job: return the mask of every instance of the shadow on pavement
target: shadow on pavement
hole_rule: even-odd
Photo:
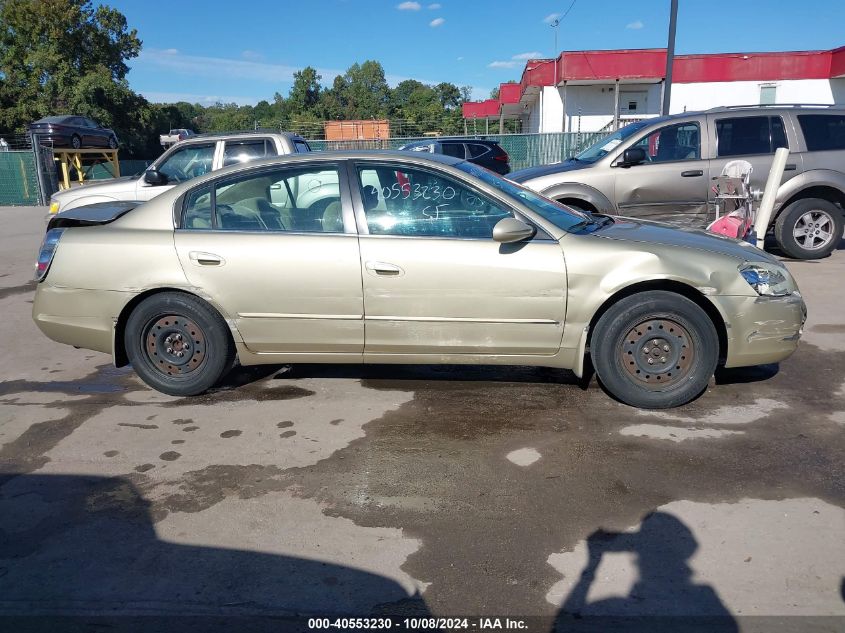
[[[128,479],[56,475],[9,475],[0,489],[0,631],[270,631],[307,630],[307,616],[428,616],[424,600],[386,577],[340,565],[284,555],[166,542],[157,537],[148,505]],[[278,533],[279,546],[284,546],[285,533]]]
[[[736,633],[740,628],[711,586],[690,582],[693,572],[687,563],[699,546],[691,530],[674,515],[657,511],[647,515],[637,532],[606,532],[599,529],[587,538],[588,562],[561,608],[556,623],[557,631],[605,631],[667,632]],[[627,596],[606,598],[588,603],[588,594],[605,553],[629,552],[636,555],[639,577]]]

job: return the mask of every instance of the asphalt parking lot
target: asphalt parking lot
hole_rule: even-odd
[[[700,399],[682,409],[647,413],[614,402],[594,382],[584,387],[568,372],[531,368],[299,366],[236,370],[221,388],[200,398],[178,399],[152,392],[128,369],[115,370],[105,355],[53,344],[31,323],[32,267],[44,228],[44,209],[0,207],[0,311],[0,615],[75,614],[81,617],[153,615],[420,614],[529,617],[534,630],[574,626],[596,616],[718,616],[729,630],[841,631],[845,626],[845,298],[845,243],[826,261],[788,263],[808,303],[809,317],[799,351],[780,365],[720,373]]]

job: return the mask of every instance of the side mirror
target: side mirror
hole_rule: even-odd
[[[504,218],[497,223],[493,229],[493,240],[502,243],[512,243],[522,241],[533,237],[536,231],[534,227],[514,218]]]
[[[639,147],[631,147],[623,151],[623,158],[620,164],[623,167],[631,167],[645,162],[647,158],[645,150]]]
[[[144,181],[148,184],[153,186],[157,186],[164,185],[168,183],[168,179],[166,175],[154,169],[150,169],[145,172],[144,177]]]

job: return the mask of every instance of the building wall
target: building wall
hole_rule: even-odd
[[[733,105],[751,105],[760,103],[761,86],[775,86],[775,103],[807,103],[822,104],[843,103],[843,90],[837,87],[845,80],[839,79],[808,79],[806,80],[788,80],[767,82],[759,81],[747,81],[700,83],[673,83],[670,107],[670,113],[708,109],[713,107]],[[833,94],[836,86],[838,95]]]

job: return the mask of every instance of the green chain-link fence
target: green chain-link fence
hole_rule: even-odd
[[[475,136],[466,138],[480,138],[497,141],[510,157],[510,165],[513,170],[558,162],[567,158],[593,143],[601,137],[601,133],[546,133],[542,134],[515,134]],[[308,140],[309,144],[314,151],[329,150],[396,149],[405,144],[417,141],[436,142],[437,138],[426,137],[422,138],[396,138],[373,140],[354,140],[340,141]]]
[[[38,205],[39,193],[35,156],[31,150],[23,151],[0,151],[0,205]]]

